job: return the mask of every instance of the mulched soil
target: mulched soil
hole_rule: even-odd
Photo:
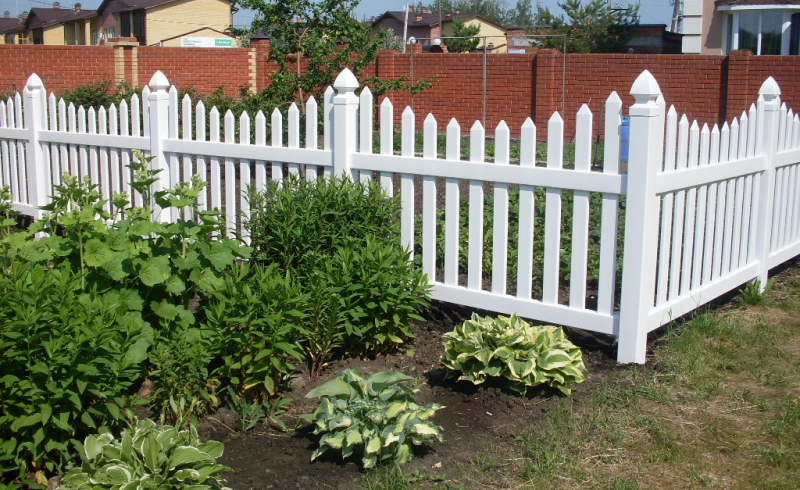
[[[363,375],[392,370],[419,377],[420,391],[416,396],[417,401],[423,403],[437,402],[447,407],[437,412],[433,420],[444,428],[444,442],[417,448],[415,459],[403,466],[403,470],[431,475],[444,473],[467,461],[492,444],[511,442],[518,431],[541,424],[547,411],[558,405],[563,395],[549,388],[531,390],[524,398],[498,384],[487,383],[479,386],[446,378],[438,359],[443,352],[441,336],[468,318],[474,310],[435,301],[424,314],[425,321],[413,326],[415,338],[409,341],[397,352],[374,359],[332,361],[317,380],[310,380],[307,373],[299,373],[292,378],[289,391],[283,395],[294,400],[281,419],[290,427],[299,426],[294,434],[286,434],[267,420],[248,432],[237,431],[236,415],[224,408],[199,424],[201,438],[218,440],[225,444],[225,453],[219,461],[234,470],[225,477],[233,490],[316,488],[351,489],[358,487],[365,474],[355,457],[345,461],[330,452],[312,463],[310,458],[317,441],[310,428],[300,417],[313,411],[319,401],[303,398],[310,389],[339,375],[343,369],[353,368]],[[586,382],[575,386],[572,397],[576,402],[588,396],[618,368],[614,360],[615,350],[611,339],[587,334],[579,331],[569,331],[570,338],[582,348],[588,373]],[[489,312],[477,311],[482,316]]]

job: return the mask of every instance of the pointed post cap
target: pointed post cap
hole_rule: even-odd
[[[31,90],[36,89],[43,88],[43,82],[37,74],[34,73],[27,79],[25,87]]]
[[[169,87],[169,82],[166,76],[159,70],[154,74],[149,83],[151,90],[156,91],[167,90]]]
[[[764,97],[764,101],[770,101],[776,98],[781,95],[780,89],[777,83],[774,78],[770,76],[765,81],[762,85],[759,91],[759,95]]]
[[[631,88],[631,95],[635,98],[636,104],[645,104],[656,101],[661,92],[659,85],[651,73],[647,70],[644,70],[637,78]]]
[[[340,93],[344,92],[347,93],[351,93],[355,91],[359,86],[358,81],[352,72],[346,67],[337,77],[334,83],[334,88]]]

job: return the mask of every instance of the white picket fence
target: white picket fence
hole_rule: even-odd
[[[155,191],[189,179],[195,172],[209,181],[208,193],[201,196],[201,208],[222,208],[230,230],[237,230],[237,217],[248,212],[242,190],[284,178],[284,171],[308,178],[344,174],[361,181],[377,177],[388,194],[399,193],[401,204],[401,241],[410,248],[421,233],[421,264],[431,281],[435,299],[617,336],[619,362],[645,363],[647,333],[747,282],[757,280],[766,285],[768,270],[800,254],[800,118],[780,104],[780,89],[771,77],[763,84],[757,104],[729,125],[702,128],[666,108],[657,83],[649,72],[643,72],[631,89],[629,175],[619,173],[619,132],[624,104],[614,92],[605,103],[605,139],[602,173],[590,169],[593,115],[585,104],[576,115],[575,169],[564,169],[564,123],[558,112],[548,121],[546,166],[536,164],[536,128],[530,119],[520,128],[520,162],[510,161],[510,130],[502,121],[494,131],[495,157],[487,162],[485,129],[477,122],[470,128],[469,161],[461,160],[461,128],[454,119],[447,126],[446,157],[437,156],[438,123],[430,114],[423,122],[423,155],[414,155],[415,115],[408,107],[402,114],[400,155],[393,154],[394,110],[388,98],[379,106],[380,148],[373,152],[373,96],[366,88],[356,97],[357,79],[346,69],[324,95],[322,148],[318,148],[317,101],[307,101],[304,131],[300,126],[300,110],[293,104],[286,119],[276,110],[270,117],[268,145],[266,116],[259,112],[252,132],[250,116],[225,114],[222,127],[218,111],[179,97],[162,72],[157,72],[141,97],[105,110],[75,108],[46,95],[40,79],[32,74],[22,94],[0,104],[0,182],[11,187],[17,209],[37,218],[63,171],[90,178],[105,194],[129,189],[131,149],[139,149],[154,157],[151,167],[165,170]],[[517,280],[514,294],[508,294],[509,187],[519,188],[519,222]],[[562,212],[564,190],[571,191],[573,211],[569,284],[561,284]],[[483,274],[485,183],[492,183],[494,195],[491,272]],[[619,308],[615,307],[620,197],[626,198],[624,250]],[[444,266],[437,277],[437,186],[444,184]],[[591,193],[602,194],[599,250],[591,250],[589,225]],[[591,254],[599,258],[596,306],[587,307],[587,269]],[[460,201],[469,201],[467,250],[459,250]],[[544,189],[545,208],[544,229],[534,229],[536,188]],[[534,260],[534,240],[544,240],[544,259]],[[467,254],[466,278],[459,274],[459,254]],[[415,195],[422,195],[422,212],[415,213]],[[535,273],[542,278],[540,291],[531,284]],[[468,196],[460,196],[461,182],[466,182]],[[283,123],[288,124],[288,141],[284,141]],[[159,219],[170,220],[178,217],[162,213]],[[421,231],[414,228],[421,214]]]

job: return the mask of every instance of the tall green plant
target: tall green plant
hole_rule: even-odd
[[[135,399],[132,389],[136,381],[143,375],[144,363],[153,338],[153,331],[141,318],[142,303],[120,291],[84,292],[80,273],[73,272],[69,262],[50,268],[23,261],[14,261],[0,277],[0,349],[3,359],[3,375],[0,382],[0,474],[17,471],[24,477],[26,471],[56,471],[69,461],[69,453],[89,433],[99,429],[112,430],[121,426]]]

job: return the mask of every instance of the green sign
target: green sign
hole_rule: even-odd
[[[222,47],[232,47],[232,39],[216,38],[215,41],[215,46]]]

